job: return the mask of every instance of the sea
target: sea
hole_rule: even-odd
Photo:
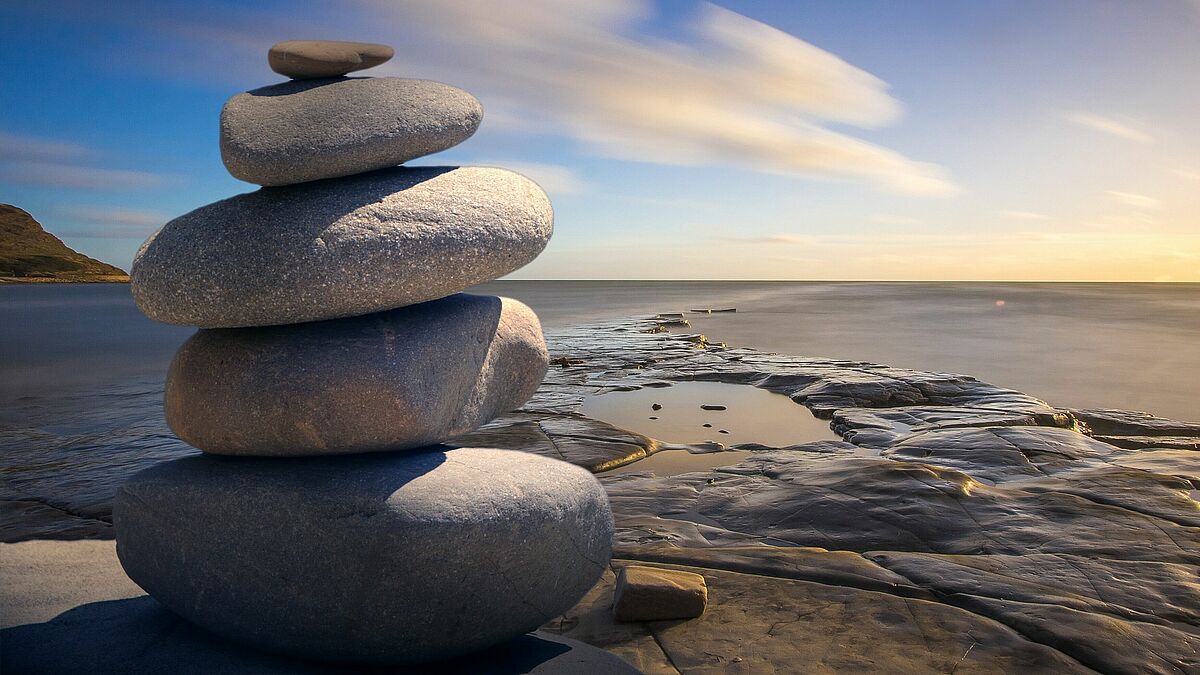
[[[1200,284],[761,282],[694,281],[496,281],[471,290],[521,299],[535,310],[552,337],[553,329],[618,318],[682,312],[691,325],[681,330],[704,333],[711,341],[798,356],[862,360],[915,369],[959,373],[1031,394],[1059,407],[1136,409],[1179,420],[1200,421]],[[38,451],[39,438],[59,446],[53,461],[92,460],[142,444],[147,453],[178,444],[161,423],[161,384],[173,353],[194,329],[154,323],[138,313],[126,284],[33,284],[0,286],[0,442],[0,468],[46,455]],[[64,455],[63,438],[71,438],[69,455]],[[692,310],[736,309],[708,314]]]

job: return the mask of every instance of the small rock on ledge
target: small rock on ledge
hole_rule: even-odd
[[[617,577],[613,609],[615,620],[631,622],[696,618],[704,613],[707,601],[707,587],[703,576],[695,573],[653,567],[630,565],[621,569]]]

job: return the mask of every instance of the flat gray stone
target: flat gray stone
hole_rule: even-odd
[[[387,45],[355,42],[307,40],[291,40],[276,43],[268,50],[268,63],[273,71],[294,79],[328,78],[370,68],[386,62],[394,56],[394,50]]]
[[[261,328],[199,330],[178,352],[168,373],[164,405],[167,422],[180,439],[211,454],[283,456],[347,454],[421,447],[459,436],[526,402],[542,381],[549,361],[537,315],[519,301],[491,296],[460,295],[388,312],[338,320]]]
[[[233,177],[263,186],[278,186],[354,174],[399,165],[406,161],[453,147],[470,137],[478,129],[483,113],[480,102],[463,90],[433,81],[392,78],[337,78],[291,81],[261,88],[233,96],[223,107],[220,124],[220,144],[223,161]]]
[[[172,611],[225,638],[295,657],[377,664],[427,662],[477,651],[529,632],[573,606],[603,573],[610,558],[613,522],[605,492],[585,469],[521,452],[474,448],[434,448],[421,453],[364,455],[353,457],[281,459],[195,456],[160,464],[135,475],[119,489],[114,508],[118,558],[131,579]]]
[[[149,317],[162,322],[211,328],[285,324],[361,315],[437,299],[516,270],[534,259],[546,245],[553,231],[553,211],[547,196],[533,181],[503,169],[475,167],[432,167],[416,169],[398,168],[300,186],[260,190],[207,205],[170,221],[141,247],[131,269],[131,287],[138,306]]]

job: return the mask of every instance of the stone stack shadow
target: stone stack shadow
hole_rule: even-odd
[[[466,287],[507,274],[537,257],[552,235],[550,200],[534,182],[501,168],[398,167],[409,160],[455,146],[475,132],[483,110],[471,94],[437,82],[344,76],[392,57],[385,45],[287,41],[271,49],[269,63],[290,81],[239,94],[228,101],[221,115],[221,151],[230,173],[263,188],[205,206],[166,223],[138,252],[130,277],[140,310],[155,320],[201,328],[179,349],[167,377],[164,413],[174,432],[204,453],[154,466],[124,483],[113,506],[118,554],[128,576],[169,609],[213,633],[260,648],[307,658],[371,664],[424,663],[478,651],[526,633],[570,608],[598,579],[611,557],[612,517],[603,488],[583,469],[527,453],[440,445],[526,403],[545,375],[549,359],[537,315],[515,299],[461,294]]]

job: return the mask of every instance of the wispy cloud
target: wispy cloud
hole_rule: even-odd
[[[11,161],[18,160],[30,160],[37,161],[58,160],[76,158],[91,154],[90,150],[84,146],[75,143],[7,133],[0,131],[0,158]]]
[[[714,239],[721,241],[734,243],[757,244],[786,245],[807,245],[819,241],[817,237],[806,235],[800,235],[784,233],[758,236],[737,236],[731,235],[714,237]]]
[[[957,190],[943,169],[830,128],[832,124],[875,127],[896,121],[902,107],[879,78],[812,44],[753,19],[708,4],[672,28],[673,40],[645,35],[642,28],[654,15],[654,4],[646,0],[515,0],[495,3],[472,0],[407,1],[358,0],[322,14],[320,23],[300,27],[290,18],[287,33],[352,36],[395,44],[397,57],[374,72],[442,80],[470,90],[486,104],[485,130],[493,119],[507,130],[568,136],[592,154],[623,160],[677,165],[728,166],[757,171],[865,180],[888,190],[921,195],[945,195]],[[231,50],[247,62],[262,63],[262,52],[281,35],[280,24],[259,12],[241,10],[212,17],[179,8],[174,16],[154,22],[181,44],[154,53],[160,68],[163,56],[199,77],[213,78],[213,66],[193,54],[219,54],[223,64]],[[145,25],[146,16],[124,18]]]
[[[86,146],[74,142],[26,136],[0,132],[0,181],[4,182],[42,187],[121,191],[157,187],[178,182],[182,179],[177,175],[89,166],[100,153]]]
[[[178,182],[178,176],[138,171],[111,169],[45,162],[19,161],[0,164],[0,181],[45,187],[122,191],[159,187]]]
[[[1193,181],[1200,181],[1200,170],[1181,167],[1172,170],[1174,174],[1183,179]]]
[[[1000,212],[1000,215],[1010,218],[1022,220],[1031,220],[1042,221],[1051,219],[1048,215],[1031,211],[1017,210],[1005,210]]]
[[[79,221],[93,224],[138,227],[146,228],[160,226],[170,220],[171,216],[157,211],[100,206],[80,206],[64,208],[61,212],[65,217]]]
[[[1160,209],[1163,203],[1158,199],[1138,194],[1111,190],[1106,192],[1108,196],[1122,205],[1143,209]]]
[[[524,278],[612,278],[709,279],[714,264],[731,273],[730,278],[782,279],[985,280],[1137,281],[1152,280],[1200,281],[1200,266],[1195,265],[1200,247],[1200,233],[1184,232],[1148,237],[1145,230],[1115,229],[1101,231],[1089,228],[1050,232],[1039,230],[984,232],[953,229],[922,234],[865,232],[817,234],[802,246],[768,245],[737,246],[718,236],[669,242],[673,253],[665,257],[656,246],[631,247],[621,237],[589,244],[585,247],[553,247],[519,275]],[[706,223],[702,228],[737,233],[742,223]],[[769,234],[759,243],[746,236],[746,244],[772,244]]]
[[[1145,143],[1153,143],[1155,139],[1147,133],[1127,123],[1103,116],[1082,112],[1065,112],[1061,114],[1065,120],[1082,127],[1130,140]]]
[[[81,206],[64,207],[58,210],[58,219],[65,224],[56,230],[64,236],[74,239],[117,239],[142,240],[171,219],[170,215],[158,211],[117,207],[85,205]]]
[[[875,214],[870,219],[872,223],[883,225],[897,226],[914,225],[920,224],[920,220],[907,216],[892,214]]]
[[[65,238],[78,239],[127,240],[135,242],[144,241],[156,228],[145,228],[114,226],[92,226],[81,228],[59,228],[56,232]]]
[[[1157,228],[1161,224],[1157,218],[1143,211],[1132,211],[1128,212],[1104,214],[1082,224],[1084,229],[1100,232],[1143,232]]]
[[[533,180],[552,197],[563,194],[575,194],[583,192],[587,189],[587,185],[578,172],[569,167],[553,164],[502,160],[494,161],[489,159],[469,163],[475,165],[492,166],[504,168],[521,174]]]

